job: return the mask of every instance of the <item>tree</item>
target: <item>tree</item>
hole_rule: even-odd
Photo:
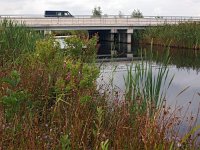
[[[101,7],[95,7],[92,11],[92,17],[101,17],[102,15]]]
[[[143,18],[143,14],[142,13],[139,9],[135,10],[135,8],[131,15],[131,18]]]

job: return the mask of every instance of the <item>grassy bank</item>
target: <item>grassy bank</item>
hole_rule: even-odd
[[[167,24],[163,26],[155,27],[148,28],[144,33],[143,38],[141,41],[143,43],[151,43],[152,38],[153,40],[155,45],[160,45],[164,46],[169,45],[173,47],[182,48],[199,49],[200,47],[200,24],[198,23],[181,23],[177,25],[171,25]]]
[[[95,63],[97,36],[90,39],[77,37],[74,36],[65,40],[67,47],[62,51],[56,41],[50,37],[40,38],[33,42],[35,46],[31,52],[25,50],[20,53],[19,57],[13,57],[9,58],[5,65],[1,65],[0,70],[0,143],[1,149],[61,149],[65,150],[84,149],[100,149],[104,150],[115,149],[144,149],[148,150],[157,149],[195,149],[199,147],[198,143],[199,135],[197,133],[199,126],[194,127],[196,122],[189,124],[187,132],[180,136],[178,130],[181,125],[181,118],[177,117],[179,110],[171,111],[163,97],[158,96],[162,92],[160,89],[161,84],[166,80],[168,71],[165,64],[169,61],[168,55],[164,56],[165,63],[158,72],[158,78],[153,77],[151,65],[144,62],[134,68],[128,68],[128,75],[125,79],[126,87],[125,99],[121,100],[117,99],[118,95],[118,91],[113,91],[114,97],[109,102],[107,93],[100,93],[97,89],[96,80],[99,75],[99,69]],[[2,57],[6,59],[5,55],[1,55]],[[3,49],[3,52],[8,49]]]

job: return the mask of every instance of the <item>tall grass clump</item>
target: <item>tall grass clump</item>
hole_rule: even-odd
[[[141,63],[136,63],[134,66],[133,63],[128,67],[127,68],[127,76],[124,77],[125,82],[126,98],[128,100],[134,101],[133,102],[133,103],[139,99],[142,100],[140,106],[136,106],[137,109],[146,110],[148,109],[150,115],[151,114],[152,114],[154,110],[156,110],[160,108],[163,104],[163,100],[165,100],[165,96],[167,89],[163,89],[162,87],[167,86],[168,89],[172,83],[173,77],[171,78],[169,83],[167,83],[169,70],[167,66],[169,63],[170,58],[169,56],[169,52],[170,51],[166,50],[162,58],[162,63],[157,70],[158,71],[154,71],[155,68],[152,66],[155,65],[152,58],[153,56],[151,52],[150,56],[148,56],[151,58],[147,61],[142,59]],[[152,48],[151,46],[151,50],[152,52]]]
[[[180,23],[176,25],[172,25],[166,24],[164,26],[160,26],[148,28],[145,30],[142,41],[144,43],[150,43],[152,38],[154,39],[154,44],[159,45],[169,45],[173,47],[188,48],[195,49],[199,49],[200,47],[200,24],[198,23]]]
[[[27,27],[23,24],[19,24],[13,21],[8,19],[4,19],[4,20],[0,22],[0,57],[2,58],[0,63],[2,64],[7,62],[8,61],[14,61],[22,55],[28,52],[33,52],[35,49],[35,44],[37,40],[42,38],[42,35],[35,31]]]

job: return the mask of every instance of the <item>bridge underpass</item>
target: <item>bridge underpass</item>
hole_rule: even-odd
[[[89,37],[91,37],[97,34],[99,38],[99,44],[101,44],[108,42],[110,43],[109,46],[102,48],[106,52],[100,52],[103,53],[108,53],[108,49],[111,55],[117,55],[117,52],[121,52],[122,53],[126,52],[128,57],[132,58],[133,56],[132,52],[131,51],[132,44],[133,39],[133,35],[134,29],[132,28],[128,28],[130,29],[120,29],[102,30],[90,30],[88,31],[89,35]],[[125,47],[120,45],[122,45],[123,44],[127,46]],[[104,45],[100,45],[102,46]]]
[[[117,55],[117,52],[122,52],[127,53],[127,57],[133,57],[131,53],[131,49],[133,37],[132,35],[134,31],[133,28],[129,28],[131,29],[115,29],[107,30],[88,30],[89,38],[90,38],[95,35],[99,36],[98,37],[98,43],[100,47],[101,45],[101,50],[102,51],[98,50],[98,54],[109,54],[112,56]],[[44,34],[52,34],[52,31],[50,30],[46,30],[45,29]],[[125,46],[121,46],[122,44],[127,45]],[[105,44],[106,43],[108,44]]]

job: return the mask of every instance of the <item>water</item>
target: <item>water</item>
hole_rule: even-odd
[[[169,74],[168,81],[175,75],[172,84],[166,93],[166,99],[168,103],[172,108],[175,104],[183,106],[185,109],[192,100],[192,104],[189,109],[194,112],[197,112],[199,106],[200,100],[200,51],[195,51],[187,49],[178,49],[170,48],[170,52],[171,60],[169,66],[168,65],[169,70]],[[125,89],[124,78],[127,74],[127,66],[130,66],[131,62],[123,61],[125,62],[112,62],[114,63],[108,62],[103,64],[101,68],[101,75],[97,81],[99,85],[109,85],[113,77],[113,86],[123,95]],[[158,59],[163,55],[165,48],[161,47],[156,47],[154,46],[152,51],[154,56],[153,59],[154,63],[153,72],[155,74],[157,69],[162,61]],[[105,55],[106,57],[110,55],[110,51],[111,43],[109,42],[102,42],[98,50],[98,55]],[[118,57],[126,57],[127,51],[127,44],[121,43],[117,43],[115,47],[117,51]],[[134,57],[139,57],[141,52],[138,53],[138,51],[146,49],[146,53],[150,52],[150,46],[137,46],[131,45],[131,49]],[[58,39],[61,45],[61,48],[64,48],[64,41],[63,37]],[[114,67],[116,67],[116,69],[113,74]],[[141,63],[136,61],[132,63]],[[159,57],[155,57],[156,54]],[[186,90],[182,92],[185,88]]]
[[[186,106],[189,104],[188,103],[192,101],[193,105],[192,104],[191,110],[197,111],[198,106],[197,108],[199,101],[200,103],[200,74],[195,71],[197,70],[189,69],[183,69],[177,68],[175,65],[171,65],[167,67],[169,68],[168,81],[167,80],[168,84],[173,76],[174,76],[173,82],[172,83],[170,87],[166,92],[166,99],[169,105],[174,106],[177,102],[177,104],[182,106]],[[115,62],[113,63],[104,63],[101,68],[101,75],[97,82],[100,84],[106,84],[106,85],[110,84],[111,81],[113,77],[113,80],[114,88],[122,93],[124,92],[125,88],[124,77],[128,76],[127,75],[127,67],[130,67],[131,62]],[[153,69],[153,74],[155,75],[158,70],[159,66],[159,65],[154,64]],[[133,62],[133,64],[139,63],[141,62]],[[185,89],[184,93],[182,91]]]
[[[200,101],[200,51],[195,51],[188,49],[174,49],[172,48],[169,50],[171,58],[170,64],[168,66],[169,71],[168,78],[168,83],[174,75],[173,81],[170,87],[166,92],[166,98],[168,107],[169,105],[173,110],[178,106],[182,108],[182,112],[188,111],[188,116],[192,114],[196,114],[198,112]],[[101,75],[97,81],[100,86],[107,90],[109,83],[111,89],[111,86],[121,94],[120,98],[123,99],[123,94],[125,90],[125,86],[124,79],[127,75],[127,66],[130,66],[131,62],[126,61],[122,62],[108,62],[103,64],[101,68]],[[153,47],[153,74],[155,75],[162,61],[161,59],[164,52],[164,48],[160,47]],[[150,53],[150,46],[142,46],[134,48],[133,46],[132,51],[136,57],[140,55],[136,49],[147,49],[146,54]],[[133,64],[140,63],[139,61],[134,61]],[[198,118],[197,123],[200,123],[200,118]],[[159,57],[154,57],[157,55]],[[164,89],[166,87],[161,87]]]
[[[97,54],[100,55],[106,55],[108,58],[109,54],[111,58],[111,48],[112,50],[116,50],[116,52],[118,54],[116,54],[118,58],[127,57],[127,54],[130,48],[132,54],[135,56],[137,56],[137,50],[141,47],[137,46],[133,45],[134,44],[119,43],[115,43],[115,44],[111,46],[111,42],[105,41],[104,41],[99,44],[99,48]]]

